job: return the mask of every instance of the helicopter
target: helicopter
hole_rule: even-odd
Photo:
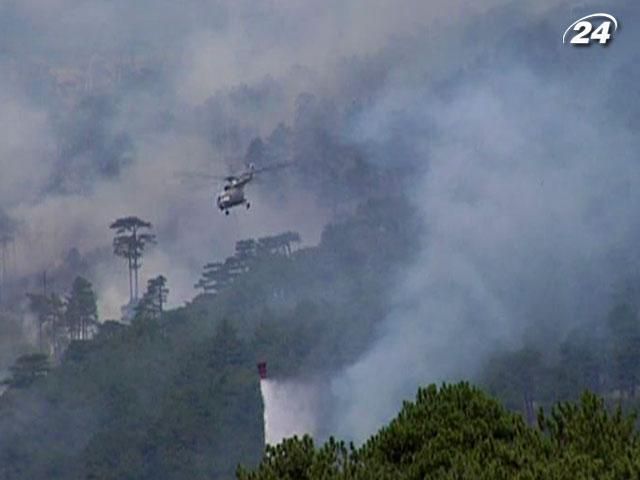
[[[256,169],[254,164],[250,164],[246,170],[236,175],[230,175],[222,178],[226,182],[222,190],[216,197],[216,206],[227,215],[229,215],[229,210],[234,207],[242,205],[249,209],[251,204],[245,196],[244,187],[254,179],[255,174],[276,170],[292,165],[289,163],[279,163]]]
[[[264,172],[278,170],[293,165],[291,162],[273,164],[258,168],[253,164],[249,164],[244,171],[232,175],[222,176],[203,174],[186,174],[187,179],[195,177],[222,180],[225,182],[222,189],[216,197],[215,202],[218,209],[228,215],[231,208],[244,205],[246,209],[250,208],[251,204],[245,196],[245,186],[254,179],[256,174],[260,174]]]
[[[225,182],[222,191],[216,196],[216,204],[219,209],[229,216],[229,209],[243,204],[248,210],[251,205],[245,196],[244,192],[244,188],[253,178],[256,171],[255,167],[252,163],[247,170],[237,175],[230,175],[222,178]]]

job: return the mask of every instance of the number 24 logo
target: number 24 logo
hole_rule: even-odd
[[[611,25],[614,24],[614,32],[617,31],[618,25],[616,18],[611,15],[604,13],[595,13],[579,19],[572,23],[565,31],[563,37],[563,43],[566,43],[567,34],[571,30],[578,32],[571,37],[570,43],[574,45],[590,45],[592,41],[597,41],[604,46],[612,38]],[[593,23],[588,20],[594,18],[600,18],[604,20],[593,30]]]

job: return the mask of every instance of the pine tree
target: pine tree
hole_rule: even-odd
[[[216,294],[231,285],[235,277],[242,272],[242,267],[238,260],[233,257],[229,257],[224,263],[218,262],[206,264],[203,268],[203,272],[200,280],[195,284],[195,288],[199,288],[203,289],[204,293],[212,294]]]
[[[69,334],[70,340],[85,340],[89,339],[98,322],[98,317],[96,299],[91,283],[82,277],[76,277],[73,283],[72,289],[67,301],[67,306],[65,315],[66,323]]]
[[[47,375],[50,368],[48,356],[41,353],[21,355],[16,361],[14,365],[10,367],[11,377],[1,382],[3,384],[13,388],[25,388],[32,384],[38,378]]]
[[[156,277],[149,280],[147,284],[147,290],[136,308],[136,314],[138,317],[143,316],[148,316],[155,319],[159,319],[163,313],[169,291],[166,285],[168,280],[162,275]]]
[[[134,216],[119,218],[111,224],[110,228],[115,231],[115,236],[113,240],[113,246],[114,254],[126,259],[128,264],[130,304],[138,300],[138,273],[142,264],[141,260],[146,246],[149,244],[155,244],[156,240],[155,235],[150,233],[141,233],[141,231],[152,229],[152,224]]]

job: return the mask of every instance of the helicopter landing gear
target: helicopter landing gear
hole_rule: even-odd
[[[246,209],[249,209],[251,204],[248,202],[246,204]]]

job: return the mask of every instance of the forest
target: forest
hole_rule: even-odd
[[[263,460],[255,471],[238,468],[238,480],[313,479],[450,479],[455,478],[508,479],[552,478],[556,479],[589,478],[607,479],[634,478],[640,472],[640,445],[634,417],[624,415],[619,408],[610,412],[596,395],[585,393],[577,404],[559,403],[546,415],[540,411],[535,426],[527,424],[522,416],[506,410],[501,404],[480,390],[464,383],[454,385],[432,386],[419,389],[414,402],[405,402],[397,417],[360,447],[332,439],[317,447],[309,436],[289,438],[277,446],[268,446]]]
[[[0,4],[0,480],[208,480],[416,478],[631,478],[639,476],[638,423],[640,372],[640,163],[639,29],[640,3],[609,2],[622,26],[609,44],[580,48],[562,42],[562,27],[591,12],[591,2],[545,0],[541,2],[438,0],[304,2],[235,0],[132,1],[23,0]],[[267,447],[267,382],[303,388],[314,426]],[[215,204],[228,182],[252,167],[265,174],[246,186],[245,202],[225,215]],[[281,398],[283,418],[296,424],[298,411]],[[268,365],[268,377],[261,382],[256,364]]]
[[[238,464],[256,465],[264,445],[263,416],[255,364],[259,358],[269,358],[271,372],[275,377],[329,371],[353,359],[365,348],[375,324],[382,319],[386,276],[411,255],[420,225],[411,215],[412,207],[400,198],[387,198],[364,203],[350,219],[326,227],[318,247],[296,249],[297,233],[237,242],[236,254],[223,262],[205,264],[199,284],[203,291],[185,307],[162,311],[158,299],[170,293],[170,276],[160,294],[153,278],[129,326],[111,320],[93,326],[96,335],[84,338],[82,322],[59,323],[67,345],[58,365],[50,369],[46,354],[29,354],[18,358],[7,381],[9,388],[0,399],[0,461],[2,478],[115,478],[230,478]],[[76,279],[66,310],[82,305],[80,318],[94,319],[95,300],[86,279]]]
[[[50,337],[49,321],[43,323],[45,342],[66,347],[58,359],[39,353],[23,355],[15,363],[0,402],[0,471],[2,479],[110,479],[208,479],[231,478],[240,464],[239,478],[422,478],[423,472],[438,472],[435,478],[465,477],[502,478],[543,476],[565,479],[576,463],[588,476],[610,471],[615,479],[637,470],[638,455],[635,422],[626,416],[636,403],[637,347],[640,330],[631,297],[614,307],[599,329],[587,328],[570,333],[556,351],[540,351],[533,344],[517,351],[495,352],[474,381],[497,399],[465,384],[420,390],[415,404],[405,403],[398,417],[358,449],[332,439],[316,449],[310,437],[287,440],[283,445],[270,447],[261,462],[264,445],[263,408],[255,365],[259,359],[269,359],[270,374],[276,378],[302,377],[335,372],[361,356],[387,313],[390,273],[402,271],[418,250],[415,240],[424,228],[410,203],[398,196],[366,201],[347,219],[326,226],[319,246],[298,248],[299,235],[293,232],[237,242],[235,254],[223,261],[206,263],[197,286],[202,292],[184,307],[166,310],[162,305],[170,291],[170,277],[152,277],[129,325],[114,321],[96,323],[95,298],[89,282],[78,276],[67,299],[29,297],[36,312],[48,300],[45,317],[64,304],[57,336]],[[614,470],[602,465],[604,459],[619,462]],[[580,397],[586,388],[595,393]]]

